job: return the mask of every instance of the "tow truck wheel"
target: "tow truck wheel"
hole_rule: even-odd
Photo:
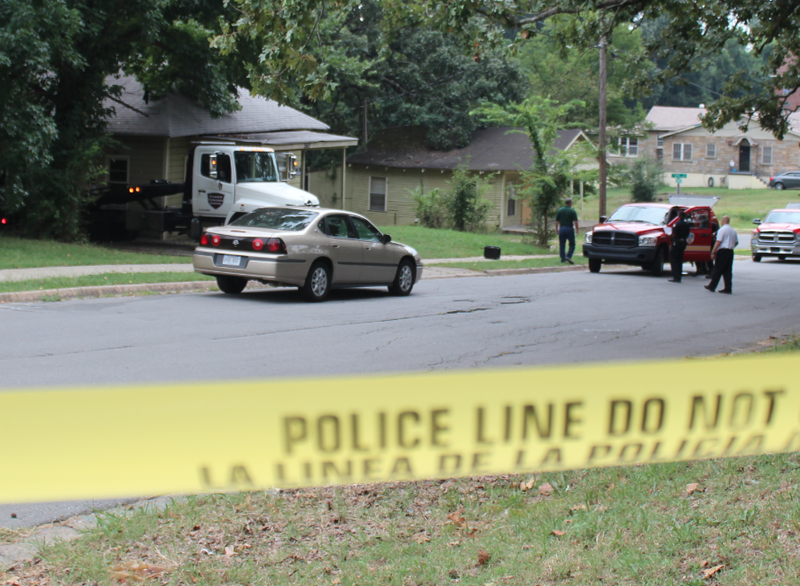
[[[654,276],[659,276],[662,274],[665,255],[663,247],[660,247],[657,252],[652,265],[651,271]]]
[[[601,259],[589,259],[588,264],[590,272],[595,273],[599,273],[601,269],[602,264]]]
[[[753,254],[752,257],[753,262],[760,262],[762,258],[761,255]]]
[[[224,294],[240,294],[247,284],[247,279],[239,277],[221,275],[217,275],[216,278],[218,287]]]

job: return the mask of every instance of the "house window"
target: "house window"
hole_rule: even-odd
[[[515,198],[516,192],[516,187],[514,183],[510,183],[509,186],[509,190],[507,204],[507,216],[516,216],[516,202]]]
[[[716,146],[714,143],[710,143],[706,145],[706,158],[712,159],[716,158]]]
[[[129,161],[127,156],[125,157],[117,157],[109,159],[108,170],[109,184],[118,184],[129,185]]]
[[[765,146],[762,150],[762,164],[767,165],[772,165],[772,147]]]
[[[619,138],[619,153],[621,156],[636,157],[638,156],[638,139],[634,138]]]
[[[386,211],[386,194],[387,180],[383,177],[370,177],[369,210],[372,211]]]
[[[673,143],[673,155],[672,157],[673,161],[692,161],[692,145],[688,143]]]

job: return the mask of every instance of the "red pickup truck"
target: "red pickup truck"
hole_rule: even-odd
[[[639,266],[655,275],[662,274],[664,262],[668,261],[671,242],[671,229],[678,220],[679,210],[686,211],[691,230],[684,256],[684,262],[694,262],[700,273],[708,271],[711,261],[711,252],[719,223],[711,208],[719,198],[713,197],[709,203],[702,205],[691,205],[695,202],[704,200],[688,196],[680,198],[671,198],[669,203],[633,203],[624,205],[615,211],[609,218],[601,217],[601,223],[586,233],[582,254],[588,259],[590,272],[599,272],[603,263]]]

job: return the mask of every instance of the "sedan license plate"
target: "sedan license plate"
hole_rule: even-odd
[[[223,255],[222,260],[222,265],[226,266],[239,267],[241,257],[232,255]]]

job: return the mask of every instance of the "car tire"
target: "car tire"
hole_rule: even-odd
[[[663,267],[665,259],[664,247],[659,247],[658,249],[650,270],[654,276],[661,276],[663,272]]]
[[[594,273],[598,273],[601,271],[602,263],[601,259],[589,259],[588,264],[590,272]]]
[[[755,262],[760,262],[762,258],[761,255],[753,254],[752,257],[752,261]]]
[[[780,182],[776,182],[774,186],[776,190],[784,190],[785,188],[784,184]]]
[[[397,296],[405,296],[409,295],[414,285],[414,280],[415,276],[414,271],[414,267],[411,261],[405,258],[399,265],[393,283],[388,287],[390,294]]]
[[[218,288],[224,293],[234,295],[240,294],[243,291],[247,284],[247,279],[240,277],[221,275],[217,275],[216,278]]]
[[[331,273],[327,264],[323,261],[318,260],[312,264],[311,268],[307,276],[305,284],[300,289],[301,296],[307,301],[312,302],[320,302],[325,300],[328,296],[330,291],[331,277]]]

